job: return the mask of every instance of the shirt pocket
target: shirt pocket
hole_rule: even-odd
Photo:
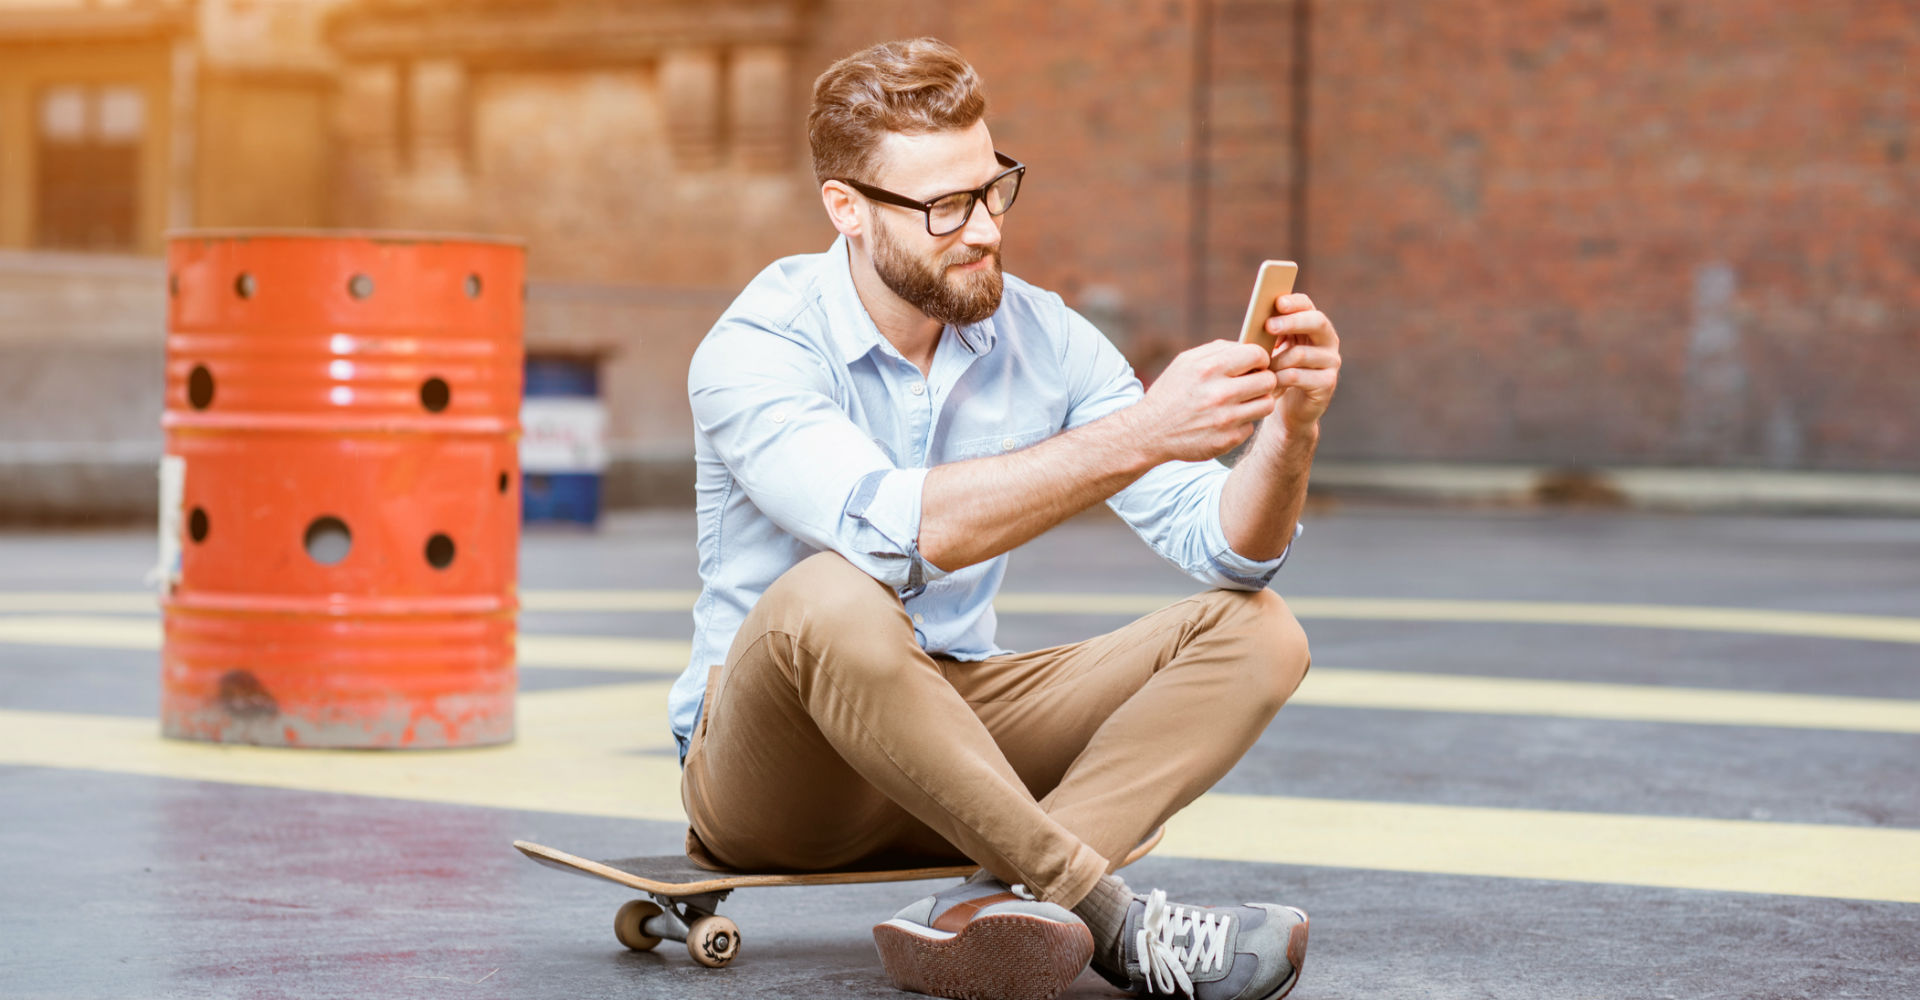
[[[974,437],[959,441],[951,446],[949,460],[956,461],[1006,454],[1031,446],[1054,435],[1059,429],[1048,426],[1009,429],[997,434]]]

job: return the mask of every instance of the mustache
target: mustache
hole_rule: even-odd
[[[975,263],[990,256],[998,258],[1001,245],[997,244],[985,247],[965,247],[954,251],[946,256],[943,260],[943,267],[948,268]]]

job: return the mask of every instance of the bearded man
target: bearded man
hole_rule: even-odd
[[[1181,353],[1146,392],[1107,338],[1055,296],[1001,271],[1001,229],[1027,168],[994,148],[977,74],[950,46],[924,38],[876,46],[838,61],[816,81],[808,128],[823,207],[840,237],[823,253],[777,260],[751,282],[698,347],[688,378],[698,465],[699,594],[692,660],[670,696],[693,858],[730,867],[818,871],[879,862],[976,862],[981,870],[963,884],[912,904],[874,929],[883,963],[896,986],[951,997],[1054,997],[1087,965],[1134,993],[1181,992],[1206,1000],[1281,997],[1296,983],[1308,936],[1305,913],[1279,904],[1201,907],[1136,893],[1111,870],[1157,826],[1217,782],[1252,745],[1309,669],[1306,636],[1268,585],[1295,538],[1320,422],[1338,381],[1338,340],[1330,321],[1302,294],[1279,298],[1275,351],[1221,340]],[[1012,549],[1103,500],[1156,551],[1211,588],[1104,636],[1039,652],[1013,653],[996,645],[993,601]],[[1231,470],[1212,459],[1255,437]]]

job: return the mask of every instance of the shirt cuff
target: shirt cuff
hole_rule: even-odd
[[[929,582],[945,577],[949,573],[920,558],[917,545],[922,511],[923,486],[930,469],[914,468],[889,470],[871,474],[861,481],[846,508],[846,515],[863,521],[910,561],[906,589],[916,594]]]
[[[1215,570],[1227,578],[1247,586],[1258,588],[1266,586],[1284,564],[1291,552],[1292,546],[1304,532],[1304,524],[1296,521],[1292,539],[1280,555],[1270,560],[1252,560],[1233,550],[1224,535],[1224,530],[1217,515],[1207,521],[1209,558]]]

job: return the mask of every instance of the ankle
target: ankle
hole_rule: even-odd
[[[1100,971],[1116,970],[1123,961],[1122,938],[1129,908],[1135,897],[1123,880],[1111,874],[1102,877],[1084,899],[1070,909],[1088,926],[1094,941],[1093,965]]]

